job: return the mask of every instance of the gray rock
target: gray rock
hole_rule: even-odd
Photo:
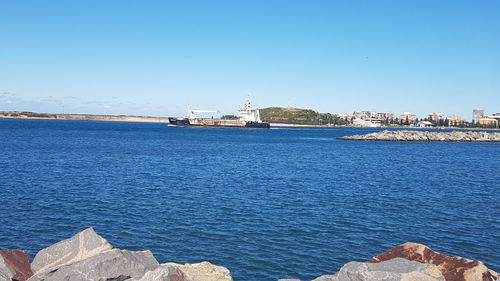
[[[218,266],[213,264],[209,262],[204,261],[204,262],[190,264],[186,264],[166,263],[161,265],[166,265],[173,266],[179,269],[186,275],[189,280],[194,281],[234,281],[228,269],[222,266]]]
[[[433,265],[424,264],[400,258],[396,258],[380,263],[372,263],[350,262],[346,264],[335,274],[322,276],[313,280],[314,281],[369,281],[373,280],[382,281],[444,281],[445,279],[437,266]]]
[[[1,255],[0,257],[0,281],[10,281],[12,280],[14,273],[9,269]]]
[[[100,236],[92,228],[88,228],[83,231],[68,239],[59,242],[38,252],[31,265],[32,270],[35,275],[45,272],[49,272],[68,264],[74,263],[99,254],[109,250],[113,247],[104,239]]]
[[[150,251],[130,251],[114,249],[106,251],[71,264],[64,265],[52,271],[44,272],[35,275],[27,281],[87,281],[91,280],[100,281],[116,281],[127,280],[130,278],[141,278],[146,272],[154,270],[160,266]]]
[[[342,137],[338,139],[349,140],[361,140],[384,141],[421,141],[444,142],[500,142],[500,133],[492,132],[459,131],[445,132],[441,132],[398,130],[385,130],[377,132],[363,135],[357,135]]]
[[[129,279],[126,281],[196,281],[190,279],[178,268],[174,266],[166,265],[161,265],[154,270],[146,272],[142,277]]]

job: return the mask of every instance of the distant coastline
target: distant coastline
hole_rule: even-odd
[[[20,111],[0,111],[0,119],[30,119],[53,120],[75,120],[98,121],[125,122],[138,122],[161,123],[169,124],[167,117],[144,116],[128,115],[105,115],[83,114],[44,113]],[[284,127],[307,128],[334,128],[338,127],[349,128],[367,128],[369,127],[356,126],[351,124],[339,125],[323,125],[301,124],[279,123],[270,123],[271,127]],[[448,130],[452,129],[465,130],[496,131],[500,129],[496,128],[466,128],[444,127],[438,127],[424,128],[400,126],[383,126],[375,128],[411,129],[426,130],[442,130],[440,129]]]
[[[34,119],[57,120],[76,120],[99,121],[107,121],[130,122],[143,122],[164,123],[168,123],[168,119],[165,117],[139,116],[129,115],[104,115],[82,114],[65,114],[43,113],[28,112],[12,111],[2,111],[0,114],[0,118],[7,119]]]
[[[471,131],[496,131],[500,130],[499,128],[471,128],[449,127],[429,127],[425,128],[417,127],[395,126],[366,127],[351,125],[308,125],[298,124],[276,123],[270,123],[271,127],[287,127],[302,128],[300,127],[307,128],[355,128],[366,129],[370,128],[375,129],[402,129],[407,130],[409,129],[414,130],[425,131],[446,130],[450,130]]]

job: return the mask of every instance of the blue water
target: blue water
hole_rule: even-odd
[[[370,132],[374,129],[326,128],[285,128],[265,130],[176,128],[162,124],[74,121],[0,120],[0,248],[28,249],[32,256],[42,249],[91,225],[115,247],[133,250],[150,249],[160,262],[192,263],[205,260],[228,267],[236,280],[272,280],[289,277],[305,280],[336,271],[345,263],[352,260],[364,261],[394,246],[409,241],[423,243],[440,252],[484,261],[491,269],[500,270],[500,143],[412,143],[340,141],[335,137]]]

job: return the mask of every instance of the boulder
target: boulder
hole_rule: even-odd
[[[14,274],[5,262],[5,260],[0,255],[0,281],[11,281]]]
[[[224,267],[215,265],[205,261],[205,262],[190,264],[186,264],[166,263],[162,265],[167,265],[174,266],[178,268],[192,281],[234,281],[228,269]]]
[[[31,267],[35,275],[45,272],[49,272],[66,265],[84,260],[109,250],[112,248],[108,241],[100,236],[91,228],[88,228],[83,231],[68,239],[59,242],[38,252],[33,261]]]
[[[193,281],[187,277],[180,269],[174,266],[166,265],[161,265],[154,270],[146,272],[142,277],[129,279],[126,281]]]
[[[445,280],[438,268],[434,265],[428,265],[400,258],[396,258],[391,260],[379,263],[350,262],[346,264],[335,274],[322,276],[313,280],[314,281],[371,281],[375,280],[380,281],[443,281]]]
[[[30,278],[29,281],[86,281],[90,280],[103,281],[118,281],[127,280],[131,278],[139,278],[149,271],[155,270],[159,265],[150,251],[131,251],[112,249],[73,263],[64,265],[51,271],[46,271],[37,274]]]
[[[374,263],[386,261],[395,258],[401,258],[422,263],[437,265],[447,281],[493,281],[499,278],[499,274],[494,271],[489,269],[480,261],[467,259],[460,257],[448,256],[444,254],[433,251],[427,246],[421,244],[410,242],[408,242],[391,249],[379,255],[372,258],[368,262]]]
[[[3,264],[11,271],[13,275],[11,278],[20,281],[25,281],[33,275],[30,264],[30,257],[27,251],[17,250],[0,250],[0,256],[3,260]],[[2,271],[0,268],[0,272]]]

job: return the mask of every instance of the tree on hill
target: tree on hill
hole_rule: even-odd
[[[270,107],[268,108],[260,109],[260,115],[262,120],[266,122],[277,123],[292,124],[315,125],[344,125],[352,123],[346,118],[343,118],[337,115],[329,113],[320,113],[310,109],[305,109],[286,107],[288,108],[276,107]]]

